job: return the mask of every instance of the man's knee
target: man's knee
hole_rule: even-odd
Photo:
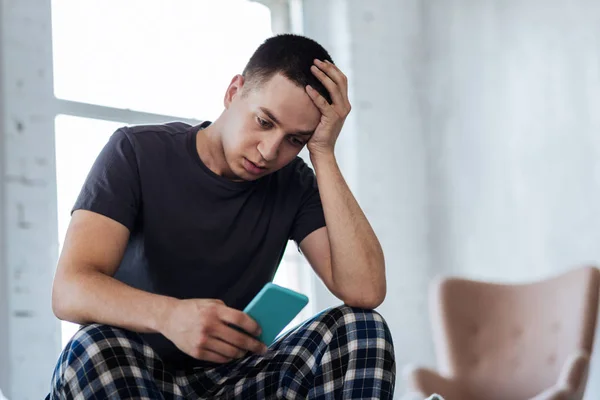
[[[74,368],[85,366],[88,368],[92,365],[104,363],[107,358],[118,358],[127,358],[127,353],[133,351],[137,348],[141,349],[143,345],[142,339],[138,334],[122,329],[107,325],[97,324],[92,324],[83,327],[76,333],[68,343],[63,352],[61,359],[63,366],[76,367]]]
[[[386,339],[391,343],[391,335],[389,327],[383,316],[375,310],[364,309],[352,307],[345,305],[342,305],[322,311],[321,318],[326,319],[331,319],[335,320],[338,326],[343,326],[350,331],[359,331],[364,335],[371,337],[375,336]]]
[[[69,342],[62,353],[54,371],[49,399],[78,398],[87,393],[85,397],[106,398],[107,390],[125,394],[130,394],[150,379],[140,378],[146,375],[146,356],[150,350],[138,333],[106,325],[93,324],[84,327],[77,332]]]

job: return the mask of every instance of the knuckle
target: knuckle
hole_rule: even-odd
[[[244,314],[239,314],[237,318],[237,322],[238,326],[243,327],[241,328],[247,329],[247,327],[251,326],[252,322],[252,320],[248,315]]]
[[[236,332],[235,336],[231,338],[232,340],[231,344],[240,349],[244,349],[248,336],[245,334],[240,332]]]
[[[242,319],[237,316],[233,316],[228,322],[229,325],[236,330],[240,330],[238,329],[240,328],[244,329],[244,325],[242,323]]]
[[[240,349],[249,350],[253,349],[252,348],[252,345],[251,338],[246,336],[239,338],[237,345]]]
[[[206,313],[209,317],[213,318],[219,314],[219,306],[216,304],[209,304],[211,305],[207,306]]]
[[[200,315],[208,315],[212,313],[214,309],[214,305],[211,303],[207,303],[209,304],[204,304],[203,306],[199,307],[200,313]]]
[[[208,336],[204,335],[200,335],[197,340],[196,345],[197,348],[200,349],[204,348],[207,344],[208,340]]]
[[[235,358],[238,352],[235,348],[231,347],[225,348],[222,353],[224,354],[223,355],[229,358]]]
[[[206,324],[202,324],[204,325],[201,325],[198,331],[200,338],[206,338],[206,337],[209,333],[211,330],[210,325]]]
[[[245,352],[244,351],[240,349],[235,348],[233,349],[232,349],[229,355],[230,358],[241,358]]]

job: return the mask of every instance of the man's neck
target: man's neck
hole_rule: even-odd
[[[214,123],[199,131],[196,137],[196,149],[199,156],[202,161],[211,171],[220,176],[226,176],[229,169],[225,157],[219,125],[216,120]]]

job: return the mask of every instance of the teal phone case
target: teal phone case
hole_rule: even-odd
[[[262,332],[258,339],[268,346],[271,345],[277,336],[298,314],[308,303],[308,297],[302,294],[272,283],[267,283],[246,307],[244,311],[258,323],[262,330]]]

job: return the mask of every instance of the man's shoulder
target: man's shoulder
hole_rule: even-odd
[[[184,122],[175,121],[162,124],[152,124],[127,126],[123,127],[119,130],[127,139],[131,144],[135,151],[144,153],[152,150],[159,151],[166,151],[173,148],[181,149],[186,140],[195,128],[199,129],[201,125],[194,126]]]
[[[184,133],[190,130],[193,126],[187,123],[176,121],[160,124],[153,124],[135,125],[124,127],[123,129],[126,134],[132,137],[136,137],[144,135],[161,134],[169,134],[171,135]]]

